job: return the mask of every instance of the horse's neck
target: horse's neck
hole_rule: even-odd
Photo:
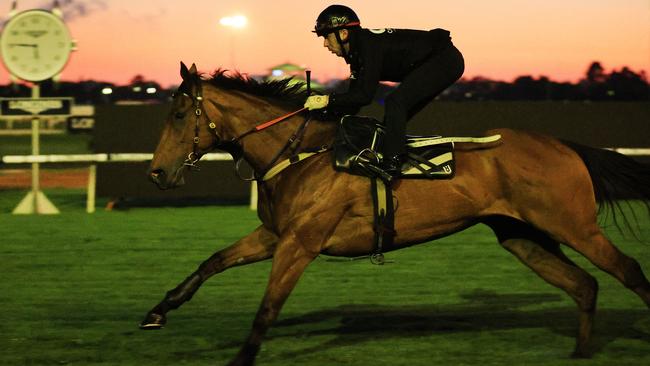
[[[299,130],[309,117],[308,112],[302,112],[267,128],[249,134],[241,139],[240,143],[243,149],[245,160],[259,173],[271,165],[289,157],[292,153],[302,151],[308,148],[312,148],[331,144],[336,124],[314,120],[308,122],[303,133]],[[233,123],[234,137],[241,136],[257,126],[295,111],[274,104],[261,98],[255,103],[251,103],[250,96],[246,96],[240,103],[248,104],[246,107],[232,108],[233,115],[230,119]],[[299,138],[296,151],[290,148],[283,151],[287,146],[291,138]]]

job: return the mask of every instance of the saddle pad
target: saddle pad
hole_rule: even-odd
[[[445,142],[447,143],[437,144],[415,148],[411,147],[407,147],[408,155],[408,159],[402,166],[402,178],[417,178],[434,179],[451,178],[455,175],[454,146],[452,142]]]

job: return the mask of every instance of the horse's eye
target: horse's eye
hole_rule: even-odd
[[[181,112],[176,112],[175,114],[175,118],[181,120],[179,119],[184,119],[185,115],[185,113]]]

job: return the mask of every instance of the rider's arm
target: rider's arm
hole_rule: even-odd
[[[329,103],[329,107],[343,107],[362,106],[371,103],[377,90],[381,75],[382,58],[379,47],[367,44],[360,46],[359,59],[359,65],[356,73],[356,77],[350,80],[350,87],[346,93],[334,94],[330,95]]]

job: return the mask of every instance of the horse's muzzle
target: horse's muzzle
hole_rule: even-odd
[[[152,182],[156,184],[159,189],[165,190],[182,186],[186,183],[183,176],[184,166],[182,166],[173,174],[168,174],[166,170],[160,168],[151,170],[148,173],[149,178]]]

